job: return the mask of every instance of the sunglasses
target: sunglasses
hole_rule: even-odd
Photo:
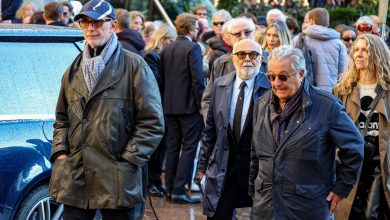
[[[81,28],[88,28],[90,23],[93,26],[91,27],[98,28],[102,27],[103,23],[111,21],[113,21],[109,18],[105,18],[107,19],[97,20],[88,20],[90,21],[84,20],[80,20],[78,21]]]
[[[238,37],[242,35],[243,32],[245,36],[248,37],[250,36],[253,31],[254,30],[248,30],[246,31],[242,31],[234,33],[229,33],[232,35],[236,37]]]
[[[223,26],[225,22],[213,22],[214,27],[215,26],[219,26],[217,25]]]
[[[295,74],[295,72],[289,73],[282,73],[277,75],[271,72],[267,72],[266,75],[267,79],[270,81],[275,81],[277,77],[278,78],[280,79],[278,80],[285,82],[283,81],[287,81],[289,77]]]
[[[258,58],[260,54],[258,52],[254,51],[248,53],[243,51],[238,51],[240,52],[237,52],[233,55],[236,55],[240,60],[244,60],[245,59],[248,54],[250,56],[248,57],[252,60],[254,60]]]
[[[362,32],[368,32],[372,30],[372,26],[368,24],[359,24],[357,27],[358,30]]]
[[[347,38],[342,38],[343,41],[348,42],[352,40],[352,42],[356,40],[356,37],[351,38],[345,37]]]

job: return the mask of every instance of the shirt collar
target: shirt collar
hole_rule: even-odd
[[[253,78],[246,80],[245,80],[247,88],[250,90],[254,87],[254,84],[256,77],[253,77]],[[239,89],[240,85],[243,80],[240,78],[236,76],[234,87],[235,89]]]

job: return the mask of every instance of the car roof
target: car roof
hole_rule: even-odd
[[[64,27],[47,25],[25,24],[0,24],[0,42],[76,42],[84,40],[82,29],[68,27]]]

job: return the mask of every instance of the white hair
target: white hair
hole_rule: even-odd
[[[281,10],[274,8],[276,9],[272,9],[267,12],[266,19],[268,24],[273,23],[270,20],[270,16],[272,15],[276,15],[278,16],[278,20],[282,22],[286,23],[286,17]]]

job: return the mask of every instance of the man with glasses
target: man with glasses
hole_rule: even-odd
[[[208,19],[208,11],[206,6],[201,5],[197,6],[193,11],[193,14],[196,15],[197,18],[199,19],[203,18]]]
[[[231,57],[232,54],[230,50],[229,52],[215,60],[211,68],[210,75],[210,79],[208,83],[204,93],[202,97],[202,110],[204,121],[206,121],[209,104],[211,97],[211,92],[214,80],[231,72],[235,70]],[[226,43],[231,47],[236,43],[243,39],[250,39],[254,40],[255,25],[252,20],[245,18],[237,18],[230,20],[226,27]],[[262,55],[261,72],[267,72],[267,52],[262,51]]]
[[[333,215],[341,200],[347,197],[357,179],[358,172],[362,163],[364,141],[359,131],[349,117],[340,101],[329,93],[312,86],[304,79],[305,73],[305,61],[301,50],[291,46],[283,45],[272,51],[269,55],[268,70],[266,76],[271,83],[272,89],[265,93],[255,104],[253,115],[253,134],[249,183],[249,191],[253,199],[251,219],[329,219],[330,215]],[[336,165],[336,148],[338,148],[338,162]]]
[[[220,10],[219,10],[213,15],[211,19],[212,29],[211,31],[204,33],[201,39],[202,42],[210,44],[209,43],[209,41],[214,37],[223,35],[222,34],[222,28],[224,24],[232,19],[232,18],[229,12],[223,9],[222,9]]]
[[[373,23],[370,17],[368,16],[363,16],[359,18],[356,23],[356,27],[358,34],[358,36],[364,34],[368,33],[372,33],[373,31]]]
[[[249,163],[250,161],[250,150],[252,135],[252,112],[254,102],[266,92],[270,88],[270,84],[265,77],[264,72],[260,71],[262,60],[262,51],[261,46],[255,41],[251,39],[244,39],[234,45],[232,61],[236,70],[228,74],[215,80],[212,90],[212,97],[203,136],[201,156],[198,166],[198,173],[196,181],[200,182],[203,176],[206,175],[206,184],[203,207],[204,205],[203,213],[208,216],[208,219],[219,220],[232,219],[234,208],[245,207],[251,207],[252,201],[248,194]]]
[[[56,120],[54,126],[53,145],[50,159],[54,164],[49,189],[51,197],[59,203],[64,203],[64,219],[92,219],[98,208],[104,219],[142,219],[144,199],[143,190],[145,186],[142,178],[142,167],[147,163],[148,159],[161,140],[164,130],[162,108],[158,87],[152,72],[148,66],[142,58],[123,49],[119,43],[114,32],[117,25],[115,18],[114,9],[109,3],[103,0],[91,0],[82,7],[81,11],[75,18],[81,26],[86,42],[84,50],[74,61],[64,74],[56,109]]]

